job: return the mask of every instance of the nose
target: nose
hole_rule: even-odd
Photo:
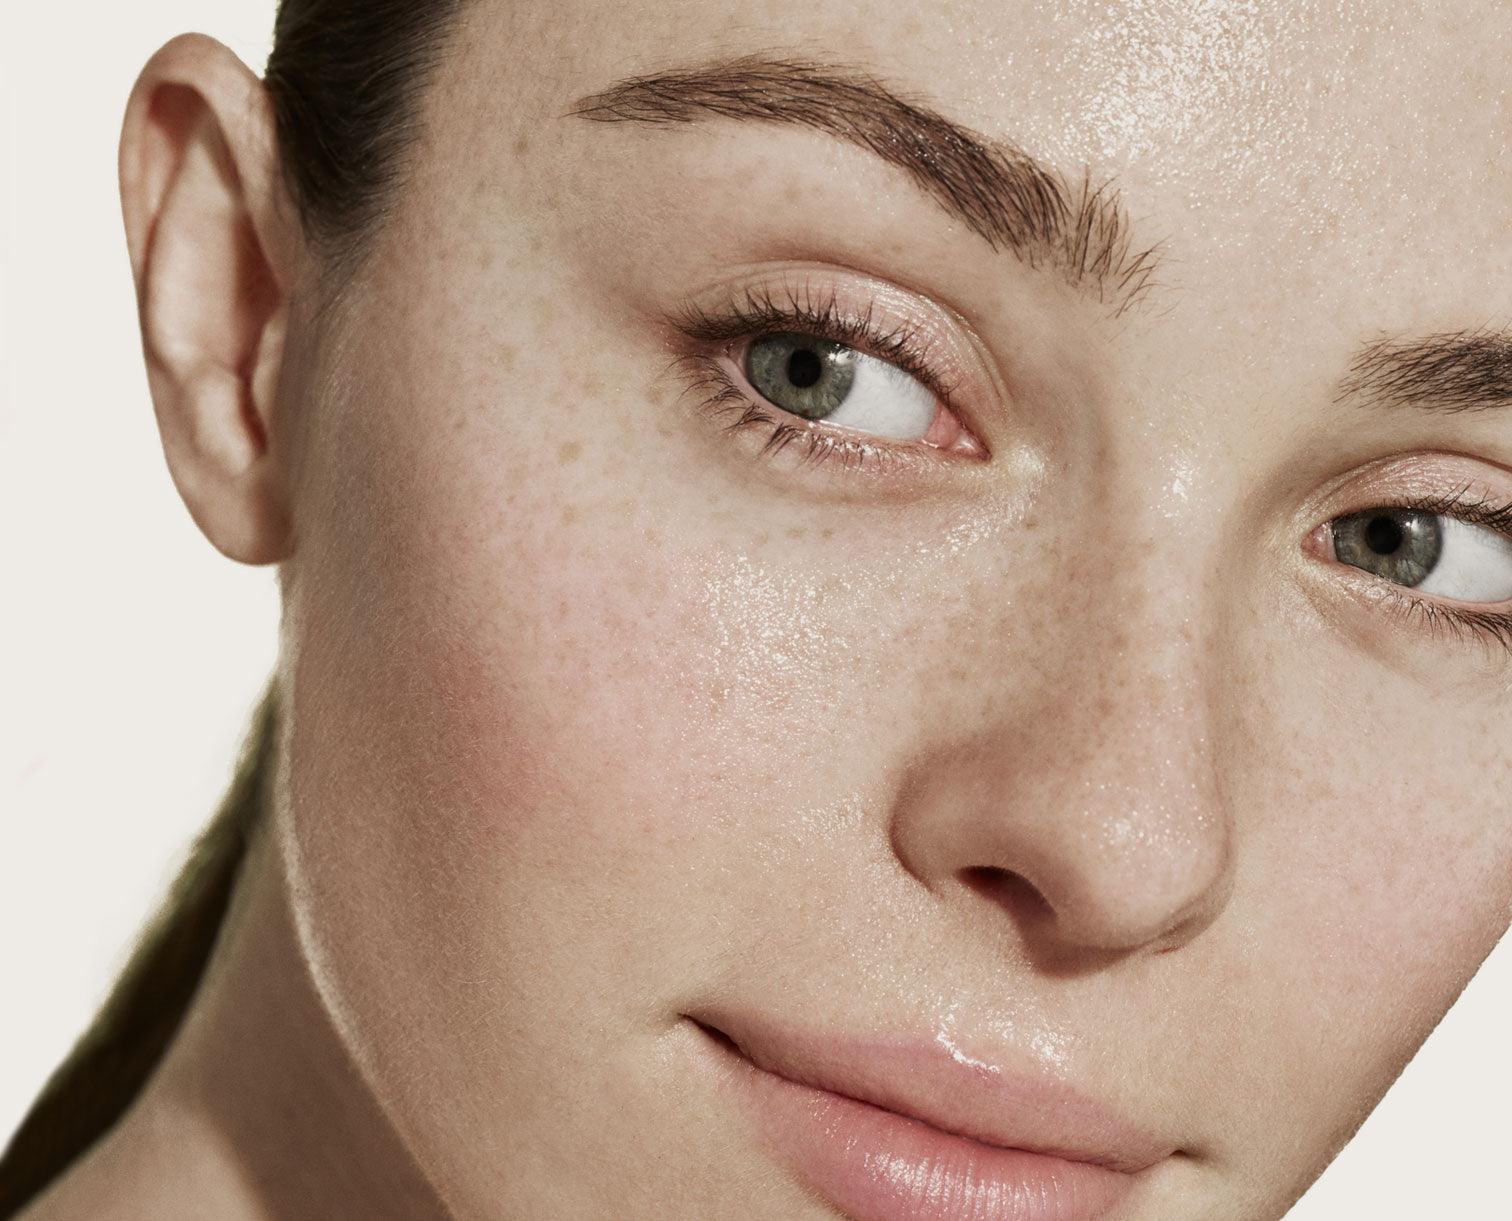
[[[1129,952],[1175,949],[1200,933],[1221,911],[1232,885],[1234,846],[1215,733],[1217,665],[1189,635],[1189,628],[1149,615],[1125,615],[1118,631],[1088,631],[1077,644],[997,668],[992,680],[1001,697],[983,704],[973,729],[918,753],[905,772],[893,806],[890,829],[894,851],[907,869],[937,893],[947,893],[1000,921],[1006,910],[1041,948]]]

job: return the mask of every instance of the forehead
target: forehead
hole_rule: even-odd
[[[588,0],[552,5],[484,1],[472,7],[455,70],[493,105],[536,127],[568,127],[563,113],[573,100],[622,78],[752,52],[805,56],[860,66],[907,95],[990,137],[1008,139],[1071,177],[1113,178],[1148,240],[1161,243],[1180,287],[1221,280],[1232,296],[1304,293],[1320,307],[1379,295],[1382,327],[1422,324],[1424,309],[1449,312],[1444,325],[1505,313],[1512,192],[1506,67],[1512,42],[1512,6],[1476,4],[1292,3],[1250,0],[1061,0],[1031,4],[972,0],[902,6],[887,0],[777,0],[732,6],[727,0],[658,0],[654,5]],[[1460,319],[1468,290],[1477,317]],[[563,132],[567,144],[591,137]]]

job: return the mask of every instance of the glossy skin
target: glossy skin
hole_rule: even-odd
[[[427,133],[393,214],[336,311],[318,312],[314,257],[276,207],[257,116],[232,120],[238,78],[208,43],[171,46],[144,82],[190,81],[226,127],[275,282],[250,391],[268,426],[236,459],[169,455],[192,510],[228,554],[283,565],[288,764],[260,880],[266,954],[229,955],[220,997],[309,965],[319,1003],[364,1077],[320,1077],[305,1102],[317,1114],[369,1088],[435,1193],[458,1216],[833,1216],[772,1160],[715,1082],[685,1014],[746,1009],[833,1034],[943,1036],[1017,1070],[1074,1082],[1182,1150],[1145,1173],[1120,1218],[1262,1218],[1282,1215],[1377,1101],[1504,931],[1512,895],[1510,660],[1500,645],[1407,616],[1381,580],[1330,559],[1317,528],[1339,515],[1471,485],[1488,501],[1512,501],[1512,421],[1496,410],[1448,413],[1340,402],[1335,392],[1362,342],[1499,325],[1512,311],[1505,13],[1470,4],[1414,15],[1387,5],[1017,5],[767,4],[743,10],[679,0],[653,5],[476,5],[426,104]],[[750,52],[843,60],[991,138],[1009,139],[1073,179],[1114,175],[1144,244],[1161,243],[1148,291],[1123,310],[984,242],[890,165],[818,131],[730,120],[666,127],[590,123],[565,112],[618,79]],[[687,303],[776,275],[893,303],[903,321],[937,318],[960,359],[953,404],[985,456],[928,452],[912,467],[804,465],[704,410],[671,360],[693,348],[666,320]],[[165,357],[153,381],[170,439],[213,413]],[[151,1104],[167,1109],[218,1044],[211,1000]],[[280,1043],[252,1055],[275,1081],[293,1055]],[[225,1099],[183,1124],[215,1130]],[[360,1164],[372,1135],[337,1146]]]

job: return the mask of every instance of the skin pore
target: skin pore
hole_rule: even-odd
[[[1507,592],[1469,599],[1397,585],[1334,557],[1326,524],[1383,506],[1512,504],[1507,56],[1512,16],[1467,3],[1414,11],[1386,5],[797,4],[528,5],[474,0],[422,106],[425,126],[392,213],[349,274],[326,276],[277,175],[270,115],[254,76],[207,38],[176,40],[148,65],[127,114],[122,181],[152,389],[172,474],[205,535],[234,560],[279,564],[284,600],[279,786],[209,977],[167,1062],[124,1121],[28,1217],[832,1217],[838,1213],[767,1151],[700,1025],[759,1018],[832,1035],[923,1038],[987,1064],[1070,1084],[1132,1118],[1164,1147],[1114,1217],[1279,1218],[1354,1131],[1507,927],[1512,880]],[[903,366],[944,407],[927,444],[803,426],[751,392],[741,346],[759,335],[821,328]],[[1490,549],[1474,589],[1508,584]]]

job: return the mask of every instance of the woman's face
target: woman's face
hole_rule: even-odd
[[[1485,515],[1512,503],[1512,305],[1507,14],[1483,5],[1256,4],[710,3],[510,5],[479,0],[425,100],[426,130],[391,220],[330,320],[306,301],[284,387],[296,551],[284,568],[290,710],[280,827],[302,936],[324,998],[398,1128],[459,1212],[515,1216],[934,1216],[953,1192],[964,1216],[1275,1217],[1319,1174],[1445,1011],[1506,926],[1511,895],[1512,548]],[[1068,1159],[983,1151],[935,1128]],[[847,1094],[931,1121],[930,1129],[839,1097]]]

